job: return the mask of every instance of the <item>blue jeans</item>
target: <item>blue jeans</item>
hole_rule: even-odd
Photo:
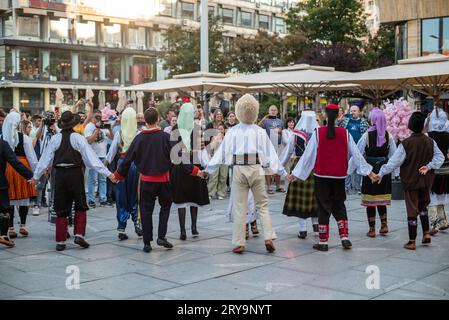
[[[360,192],[361,190],[361,175],[360,175],[355,172],[345,178],[345,187],[346,191],[350,191],[352,189],[357,192]]]
[[[100,202],[105,202],[107,201],[106,194],[106,177],[103,176],[99,174],[94,170],[89,170],[88,177],[88,201],[91,202],[95,202],[96,196],[96,183],[98,179],[98,187]],[[104,158],[100,158],[100,161],[104,162]]]

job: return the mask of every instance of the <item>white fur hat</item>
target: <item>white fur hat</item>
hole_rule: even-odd
[[[254,124],[257,119],[259,112],[259,103],[251,94],[246,94],[237,101],[235,110],[237,119],[242,123],[249,124]]]

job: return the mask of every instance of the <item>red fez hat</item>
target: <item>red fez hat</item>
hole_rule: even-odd
[[[190,102],[190,98],[188,97],[183,97],[182,100],[184,103],[189,103]]]
[[[327,105],[326,105],[325,109],[335,110],[339,110],[339,107],[335,104],[329,104]]]

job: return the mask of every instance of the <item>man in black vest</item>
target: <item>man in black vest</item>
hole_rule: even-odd
[[[3,244],[9,247],[13,247],[15,246],[14,242],[9,239],[8,234],[9,221],[10,217],[8,212],[9,211],[8,184],[5,174],[6,166],[8,162],[20,175],[26,179],[31,179],[33,175],[32,171],[23,165],[17,158],[15,154],[7,142],[0,139],[0,244]]]
[[[67,238],[68,221],[67,218],[71,211],[73,202],[75,203],[75,214],[74,223],[75,243],[87,249],[89,245],[84,238],[86,229],[87,217],[86,213],[88,209],[84,186],[84,165],[108,177],[111,181],[116,182],[114,175],[106,168],[93,151],[85,138],[73,131],[73,127],[80,122],[79,116],[68,111],[65,111],[58,122],[61,132],[55,135],[52,139],[42,155],[34,174],[34,180],[38,181],[46,169],[53,163],[55,170],[55,187],[54,208],[57,214],[56,223],[56,251],[63,251],[66,247],[65,242]]]

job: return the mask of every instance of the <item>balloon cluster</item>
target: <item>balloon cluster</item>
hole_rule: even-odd
[[[409,119],[413,112],[413,111],[408,102],[403,97],[398,100],[394,100],[393,104],[390,100],[384,102],[387,125],[387,130],[391,133],[394,138],[396,142],[400,142],[409,137],[412,132],[408,128],[408,123]]]

